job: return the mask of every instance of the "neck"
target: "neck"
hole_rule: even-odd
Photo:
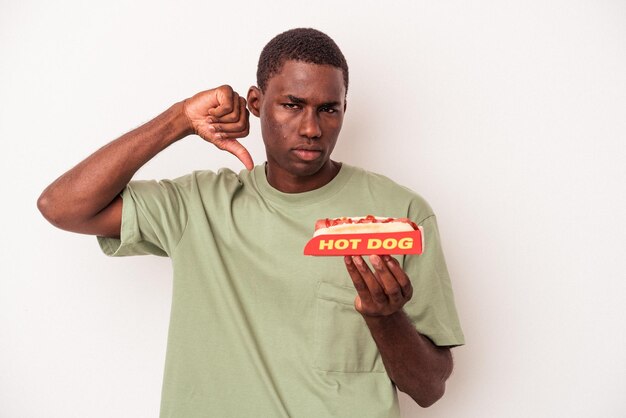
[[[329,183],[338,173],[341,167],[341,163],[329,160],[319,171],[311,175],[305,176],[298,176],[278,170],[272,168],[271,164],[266,164],[265,169],[267,179],[269,184],[276,189],[284,193],[301,193],[317,189]]]

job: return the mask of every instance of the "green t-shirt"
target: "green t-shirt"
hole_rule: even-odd
[[[418,330],[439,345],[461,345],[464,341],[457,315],[434,214],[424,198],[382,176],[345,164],[329,184],[305,193],[287,194],[274,189],[267,181],[263,164],[250,171],[199,171],[173,180],[133,181],[124,189],[121,239],[97,237],[103,252],[113,256],[152,254],[171,257],[173,265],[173,297],[161,405],[161,417],[246,417],[357,417],[362,418],[399,417],[397,393],[386,372],[379,353],[364,321],[353,305],[356,292],[341,257],[304,257],[303,248],[312,235],[316,219],[350,216],[408,217],[424,228],[425,252],[418,256],[398,256],[414,287],[413,298],[403,307]]]

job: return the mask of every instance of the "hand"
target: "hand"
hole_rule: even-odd
[[[218,148],[229,152],[234,155],[250,170],[255,166],[248,151],[236,138],[246,137],[249,133],[249,112],[246,108],[246,100],[238,95],[230,86],[225,85],[214,89],[201,92],[183,101],[183,107],[185,115],[192,126],[195,133]]]
[[[410,280],[397,261],[393,257],[386,255],[382,256],[370,255],[370,261],[374,267],[374,272],[372,272],[361,256],[345,256],[344,260],[349,274],[358,293],[355,299],[355,309],[364,316],[387,316],[401,310],[405,303],[411,299],[413,290]]]

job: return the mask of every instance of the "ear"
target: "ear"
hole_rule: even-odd
[[[256,117],[260,117],[260,110],[263,98],[263,94],[261,90],[255,86],[251,86],[248,91],[247,98],[247,106],[249,111]]]

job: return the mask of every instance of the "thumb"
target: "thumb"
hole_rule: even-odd
[[[354,305],[356,310],[360,313],[361,313],[362,307],[362,302],[360,296],[357,295],[355,299]]]
[[[241,161],[248,170],[252,170],[254,168],[254,164],[251,156],[246,148],[238,141],[234,139],[230,139],[218,145],[224,145],[219,147],[232,154]]]

